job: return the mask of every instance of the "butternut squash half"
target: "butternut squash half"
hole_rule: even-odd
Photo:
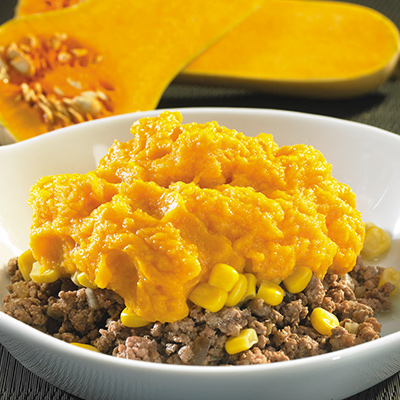
[[[324,98],[341,98],[359,96],[374,90],[391,75],[398,61],[399,55],[399,32],[394,23],[380,13],[369,8],[348,3],[327,1],[269,0],[262,7],[216,43],[184,69],[179,77],[185,82],[204,82],[262,89],[273,93]]]
[[[268,0],[262,7],[188,65],[179,76],[180,81],[254,88],[280,94],[326,98],[343,98],[363,95],[374,90],[390,77],[397,63],[399,55],[399,33],[394,23],[378,12],[362,6],[343,2],[300,0]],[[24,15],[62,7],[67,7],[86,0],[20,0],[17,9],[17,15]]]
[[[23,140],[68,125],[111,115],[155,108],[163,92],[170,82],[187,63],[261,5],[264,0],[208,0],[196,1],[174,0],[87,0],[75,6],[54,11],[14,19],[0,26],[0,121],[11,134],[11,140]]]

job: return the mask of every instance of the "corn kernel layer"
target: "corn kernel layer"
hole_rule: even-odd
[[[187,298],[198,284],[207,283],[213,267],[219,263],[229,264],[240,276],[229,291],[226,303],[235,302],[235,288],[240,291],[239,301],[245,295],[248,287],[245,273],[252,273],[259,282],[287,278],[297,265],[305,265],[321,279],[329,268],[339,275],[353,269],[364,239],[364,225],[355,206],[355,197],[349,187],[336,181],[331,175],[331,167],[320,153],[311,146],[301,145],[278,147],[269,133],[250,138],[239,132],[220,126],[216,122],[182,124],[182,116],[176,112],[165,112],[156,117],[141,119],[133,124],[131,131],[134,137],[126,143],[116,141],[94,171],[84,174],[72,174],[44,177],[33,186],[29,200],[34,213],[29,246],[43,271],[53,271],[62,276],[72,276],[77,272],[85,284],[113,290],[124,298],[127,309],[148,321],[172,322],[184,318],[188,312]],[[247,296],[255,296],[253,285]]]

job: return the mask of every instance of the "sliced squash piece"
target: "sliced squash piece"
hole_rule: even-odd
[[[105,116],[155,108],[163,92],[170,82],[188,62],[261,5],[264,0],[207,0],[188,2],[184,0],[87,0],[75,6],[54,11],[14,19],[0,26],[0,121],[7,129],[15,140],[23,140],[65,126]]]
[[[325,1],[269,0],[262,7],[216,43],[184,69],[180,76],[183,82],[204,82],[262,89],[273,93],[325,98],[342,98],[362,95],[374,90],[390,76],[396,66],[399,55],[399,32],[394,23],[380,13],[369,8],[348,3]]]
[[[201,55],[178,76],[181,82],[213,84],[254,88],[273,93],[310,97],[331,98],[341,98],[359,96],[374,90],[390,77],[397,63],[399,52],[399,34],[395,25],[387,18],[378,12],[368,8],[350,3],[328,1],[270,0],[261,8]],[[17,9],[17,15],[22,15],[69,6],[86,0],[20,0]]]

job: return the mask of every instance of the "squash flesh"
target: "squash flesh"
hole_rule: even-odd
[[[287,0],[270,0],[256,12],[212,46],[203,54],[186,67],[181,76],[184,81],[208,81],[229,83],[289,94],[303,94],[321,97],[344,97],[363,94],[379,86],[392,72],[397,62],[399,54],[399,34],[395,25],[380,13],[368,8],[347,3],[332,2]],[[226,62],[235,56],[235,63]]]
[[[324,3],[311,1],[280,1],[270,1],[229,34],[222,38],[188,66],[184,72],[205,73],[208,68],[218,74],[246,75],[251,74],[253,69],[255,77],[261,77],[281,79],[335,79],[348,78],[369,73],[383,66],[392,55],[398,44],[395,32],[379,14],[358,6],[337,4],[328,2]],[[227,62],[227,57],[239,49],[240,60],[236,63]],[[260,29],[264,30],[265,34],[260,36]],[[319,31],[321,37],[316,37]],[[293,62],[287,62],[292,57]],[[363,24],[359,25],[362,17]],[[259,40],[263,35],[263,42]]]
[[[101,70],[97,75],[89,65],[87,75],[93,74],[100,81],[111,85],[114,89],[111,115],[155,108],[163,92],[170,82],[186,64],[212,43],[261,5],[262,0],[254,0],[244,3],[240,0],[215,2],[210,0],[203,2],[186,2],[179,0],[165,2],[161,0],[151,0],[130,2],[129,0],[88,0],[76,6],[46,13],[17,18],[3,25],[0,29],[0,46],[7,47],[12,41],[19,42],[30,33],[41,40],[48,40],[50,36],[57,32],[65,32],[76,45],[102,56]],[[48,130],[40,121],[30,120],[20,113],[17,121],[14,117],[15,99],[2,98],[1,103],[0,119],[5,127],[19,140],[34,136]],[[57,83],[57,78],[52,83]]]

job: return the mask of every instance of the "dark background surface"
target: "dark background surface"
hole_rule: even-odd
[[[311,100],[271,95],[247,90],[189,85],[173,82],[165,93],[159,104],[159,108],[192,107],[247,107],[277,109],[296,111],[329,116],[355,121],[375,126],[400,135],[400,80],[390,79],[375,92],[359,98],[344,100]],[[77,400],[77,397],[67,394],[39,378],[26,369],[17,361],[0,345],[0,400]],[[396,375],[368,390],[352,397],[347,400],[400,400],[400,373]],[[368,6],[377,10],[389,17],[400,27],[400,0],[355,0],[347,2]],[[0,24],[12,18],[16,0],[0,0]]]

